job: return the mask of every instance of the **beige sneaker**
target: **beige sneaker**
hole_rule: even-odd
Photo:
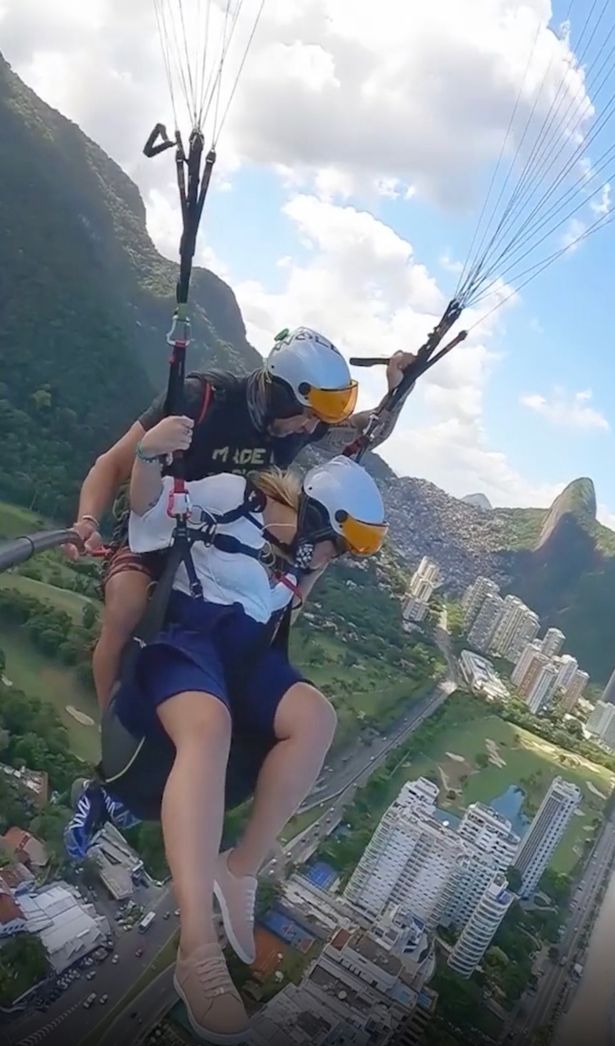
[[[238,992],[230,977],[226,963],[218,944],[210,944],[201,947],[185,958],[178,952],[174,978],[175,990],[185,1004],[190,1023],[195,1033],[209,1042],[222,1045],[245,1043],[248,1032],[248,1017]]]
[[[227,861],[230,851],[219,855],[214,874],[214,893],[220,907],[225,931],[231,946],[240,959],[248,965],[254,964],[256,956],[254,936],[254,915],[257,879],[251,876],[237,877],[229,870]]]

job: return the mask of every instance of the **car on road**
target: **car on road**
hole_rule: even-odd
[[[113,965],[117,965],[119,961],[119,955],[115,954],[114,954],[112,958],[112,963]]]
[[[97,992],[91,992],[86,999],[83,1004],[83,1008],[89,1009],[96,999],[97,997]]]
[[[136,949],[135,954],[136,958],[140,958],[142,957],[144,953],[144,949],[140,947],[141,948]]]
[[[100,997],[99,1001],[101,1005],[103,1005],[107,1003],[109,997],[108,994],[104,994]]]

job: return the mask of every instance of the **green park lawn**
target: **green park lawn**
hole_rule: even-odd
[[[56,609],[69,614],[77,622],[81,622],[83,611],[87,606],[97,606],[95,602],[87,597],[66,589],[14,573],[0,574],[0,587],[11,589],[15,589],[24,594],[49,603]]]
[[[0,539],[9,539],[42,528],[43,524],[40,517],[27,509],[0,500]]]
[[[489,802],[503,794],[510,786],[519,785],[526,794],[526,813],[533,815],[553,778],[559,775],[577,784],[584,793],[579,815],[574,816],[551,864],[557,871],[570,872],[581,853],[582,845],[593,820],[601,816],[604,803],[615,783],[615,775],[610,771],[570,752],[565,751],[487,712],[483,717],[469,719],[462,725],[444,722],[419,755],[407,759],[393,772],[390,793],[394,796],[405,781],[424,775],[432,776],[441,786],[440,807],[459,814],[471,803],[477,801]],[[496,758],[498,765],[491,761],[485,769],[477,766],[476,758],[481,755]],[[456,791],[456,799],[446,797],[449,791]],[[460,698],[454,695],[449,700],[454,702]]]
[[[292,650],[293,660],[309,679],[327,695],[336,707],[338,719],[335,747],[339,749],[346,746],[356,735],[359,722],[366,718],[373,719],[383,726],[401,712],[402,708],[422,695],[430,680],[416,680],[400,668],[387,665],[382,658],[348,652],[349,648],[337,638],[318,632],[306,639],[302,635]]]
[[[34,646],[18,629],[3,627],[0,631],[0,645],[6,656],[5,675],[16,687],[31,696],[37,696],[53,704],[69,734],[71,749],[75,755],[89,762],[97,762],[100,752],[97,705],[94,694],[80,682],[70,667],[64,666],[45,657]],[[66,710],[68,705],[93,719],[93,725],[82,725]],[[63,596],[72,596],[76,599],[83,598],[59,589]]]

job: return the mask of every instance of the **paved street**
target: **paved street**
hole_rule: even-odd
[[[572,901],[573,909],[560,946],[560,956],[567,961],[561,965],[547,962],[539,983],[538,992],[533,996],[526,993],[519,1008],[514,1030],[509,1036],[509,1041],[513,1041],[519,1046],[526,1046],[537,1029],[558,1019],[571,996],[577,983],[570,978],[575,954],[579,947],[586,924],[591,915],[598,892],[606,874],[612,865],[615,852],[615,824],[612,818],[605,826]]]
[[[148,932],[140,934],[136,928],[116,934],[115,952],[119,958],[117,965],[113,965],[111,955],[101,964],[96,966],[96,977],[91,981],[86,981],[84,972],[44,1013],[25,1014],[1,1029],[0,1040],[8,1046],[34,1046],[44,1042],[45,1046],[75,1046],[88,1035],[122,997],[177,929],[178,921],[173,913],[175,904],[170,888],[158,891],[154,907],[158,915]],[[89,1009],[83,1008],[83,1002],[92,991],[97,992],[97,999]],[[139,947],[144,949],[144,956],[138,959],[134,953]],[[105,1007],[99,1001],[105,993],[109,998]],[[164,912],[172,912],[167,920],[163,918]]]

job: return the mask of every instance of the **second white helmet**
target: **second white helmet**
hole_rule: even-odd
[[[285,330],[277,336],[274,346],[265,363],[265,373],[276,383],[281,383],[299,409],[308,408],[323,422],[333,424],[343,422],[352,414],[356,406],[358,391],[357,381],[352,380],[347,362],[334,344],[318,332],[306,327],[299,327],[292,331]]]
[[[323,464],[310,469],[304,478],[302,488],[302,501],[299,517],[299,541],[315,542],[330,538],[340,545],[340,551],[348,551],[357,555],[372,555],[381,549],[388,527],[385,520],[384,504],[376,483],[363,467],[349,457],[338,456]]]

